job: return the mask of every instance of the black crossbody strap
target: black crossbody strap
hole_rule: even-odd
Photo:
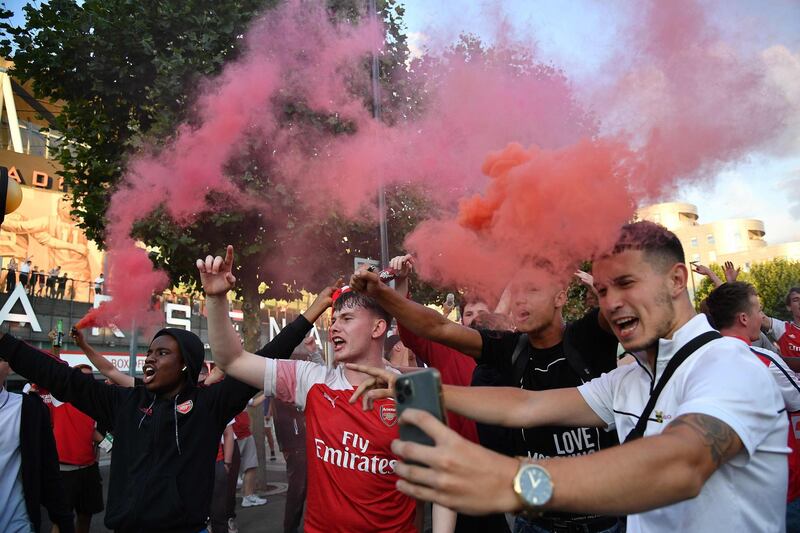
[[[527,333],[520,334],[520,336],[511,357],[511,377],[512,381],[509,385],[514,387],[518,387],[524,375],[529,361],[529,357],[520,357],[522,353],[525,349],[529,342]]]
[[[723,337],[718,331],[709,331],[697,336],[680,348],[676,354],[671,358],[657,384],[651,392],[650,397],[636,425],[630,432],[625,439],[625,443],[639,438],[643,436],[650,416],[661,393],[669,380],[680,365],[699,348],[711,341]]]

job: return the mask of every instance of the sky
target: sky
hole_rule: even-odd
[[[563,69],[578,88],[583,81],[601,76],[606,62],[614,56],[620,32],[628,20],[626,10],[630,3],[606,0],[511,0],[504,3],[501,11],[498,2],[455,0],[432,2],[428,0],[405,0],[406,12],[405,18],[412,48],[421,54],[426,47],[435,48],[453,41],[461,31],[473,33],[490,42],[508,36],[529,44],[542,58]],[[800,240],[800,128],[795,131],[794,149],[777,154],[751,153],[741,160],[728,162],[710,183],[680,187],[662,200],[688,202],[697,205],[701,223],[730,218],[755,218],[765,221],[767,241],[771,244]],[[743,53],[762,54],[768,49],[790,54],[795,63],[800,67],[800,2],[789,0],[721,0],[705,3],[712,15],[712,21],[726,41],[735,44]],[[786,87],[800,111],[800,68],[790,72]]]
[[[688,202],[697,205],[701,223],[730,218],[755,218],[765,221],[767,242],[773,244],[800,239],[800,82],[800,2],[793,0],[718,0],[705,2],[713,16],[713,22],[725,39],[746,53],[761,54],[776,48],[796,62],[798,68],[785,76],[786,90],[797,104],[795,121],[798,126],[793,150],[782,150],[780,154],[751,153],[741,160],[729,162],[710,183],[680,187],[662,200]],[[627,21],[626,8],[632,4],[611,0],[514,0],[495,2],[480,0],[448,0],[444,2],[432,2],[428,0],[403,0],[410,46],[415,53],[423,53],[426,47],[435,49],[453,42],[461,32],[476,33],[488,42],[509,37],[527,44],[543,58],[563,70],[578,88],[583,81],[602,76],[604,66],[615,54],[620,32]],[[23,24],[22,10],[25,0],[5,1],[6,7],[15,13],[14,23]]]

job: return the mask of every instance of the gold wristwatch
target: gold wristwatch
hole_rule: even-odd
[[[551,477],[548,471],[542,466],[538,464],[522,461],[519,469],[514,479],[513,486],[514,490],[524,507],[526,513],[539,513],[542,507],[549,502],[553,494],[553,485]]]

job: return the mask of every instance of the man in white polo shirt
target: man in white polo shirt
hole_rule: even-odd
[[[417,425],[435,439],[435,447],[396,440],[391,449],[405,461],[395,468],[402,479],[396,486],[406,494],[469,513],[566,511],[628,516],[628,532],[784,531],[785,498],[787,485],[787,428],[783,400],[766,366],[753,356],[742,341],[721,337],[692,306],[687,291],[688,270],[678,237],[656,223],[642,222],[625,225],[612,252],[595,260],[593,272],[601,310],[625,349],[637,353],[636,363],[618,368],[576,388],[536,391],[518,389],[445,387],[444,397],[447,408],[484,423],[518,427],[558,425],[611,427],[616,430],[623,445],[587,455],[534,461],[504,457],[463,439],[427,413],[406,410],[400,421]],[[352,288],[369,294],[384,290],[375,274],[360,272],[351,279]],[[386,372],[347,365],[376,377],[361,384],[355,397],[375,386],[393,385],[395,377]],[[390,314],[403,299],[379,298]],[[391,394],[391,389],[370,390],[369,399]],[[645,407],[663,382],[648,415]],[[631,434],[640,419],[641,439]],[[661,380],[681,360],[670,380]],[[577,442],[583,437],[577,429],[573,439]]]

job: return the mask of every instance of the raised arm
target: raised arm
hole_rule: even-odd
[[[30,381],[50,391],[57,400],[71,403],[77,408],[106,427],[113,427],[117,408],[129,393],[128,389],[109,385],[96,381],[92,375],[83,374],[79,369],[72,368],[51,356],[17,339],[9,334],[0,336],[0,357],[8,362],[13,370]]]
[[[447,409],[461,415],[482,423],[516,428],[555,425],[580,427],[584,426],[605,427],[605,423],[588,404],[576,388],[566,388],[541,391],[529,391],[512,387],[465,387],[444,385],[443,390],[443,399]],[[372,377],[362,382],[352,396],[350,402],[354,404],[359,398],[363,398],[365,409],[375,399],[394,397],[394,385],[398,375],[388,370],[347,363],[348,368],[370,375]]]
[[[260,356],[279,359],[288,359],[296,347],[302,343],[305,337],[312,328],[313,324],[332,303],[332,297],[335,287],[331,286],[323,289],[308,309],[300,316],[284,328],[268,343],[255,353]]]
[[[72,327],[70,334],[76,344],[84,353],[90,361],[100,373],[117,385],[128,388],[134,387],[135,381],[133,377],[120,371],[109,361],[104,357],[98,354],[86,341],[81,330]]]
[[[350,285],[354,290],[367,294],[373,298],[400,323],[413,333],[417,335],[448,346],[474,358],[480,357],[482,346],[482,339],[479,332],[451,321],[434,310],[409,300],[380,281],[377,274],[362,269],[351,277]]]
[[[711,280],[715,287],[722,286],[723,282],[715,272],[710,268],[706,266],[699,263],[692,263],[692,270],[696,273],[703,275],[707,277]]]
[[[228,245],[225,258],[208,256],[205,260],[197,259],[197,265],[206,297],[209,342],[215,362],[226,374],[240,381],[259,389],[263,388],[265,367],[265,359],[244,350],[240,339],[231,322],[229,315],[227,296],[228,291],[234,287],[236,279],[232,272],[233,260],[233,247]]]
[[[541,391],[530,391],[513,387],[467,387],[443,385],[444,401],[447,409],[481,423],[514,428],[556,425],[582,427],[606,427],[605,423],[588,405],[576,388],[566,388]]]
[[[553,497],[544,510],[616,515],[637,513],[669,505],[697,496],[708,478],[723,464],[742,450],[743,444],[734,431],[722,421],[708,415],[686,414],[672,421],[661,434],[583,456],[536,461],[549,471],[554,489]],[[430,467],[424,468],[405,463],[398,464],[396,472],[404,479],[397,484],[399,490],[413,497],[434,502],[459,511],[471,514],[520,511],[522,506],[513,490],[513,480],[520,465],[519,460],[492,452],[466,440],[442,424],[428,413],[416,410],[406,410],[399,422],[417,425],[434,439],[435,446],[424,446],[411,442],[394,442],[393,451],[405,460]]]

